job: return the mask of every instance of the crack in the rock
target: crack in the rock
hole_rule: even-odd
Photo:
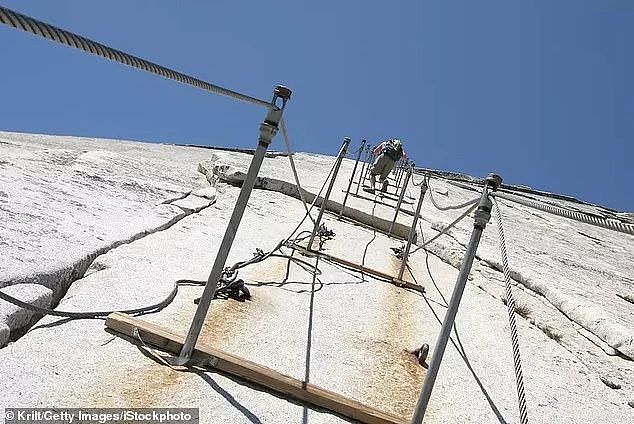
[[[207,205],[195,210],[178,207],[183,212],[173,217],[168,221],[154,228],[137,233],[128,238],[122,240],[118,240],[93,252],[66,268],[47,274],[39,274],[24,280],[16,281],[11,281],[11,285],[30,283],[39,284],[49,288],[54,292],[48,308],[55,308],[71,287],[73,283],[85,277],[86,273],[97,258],[123,245],[130,244],[153,234],[170,229],[175,224],[188,217],[199,213],[208,208],[217,202],[213,198]],[[24,325],[14,328],[10,328],[9,340],[14,341],[24,334],[42,318],[33,312],[29,317],[28,322]],[[0,340],[0,349],[6,341]],[[49,285],[41,284],[42,278]]]
[[[188,191],[179,196],[172,198],[164,200],[161,204],[171,204],[176,201],[184,199],[192,193],[192,190],[191,190],[189,191]]]

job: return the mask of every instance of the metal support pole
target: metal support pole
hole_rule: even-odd
[[[362,184],[365,182],[366,164],[368,164],[370,157],[370,152],[371,146],[368,145],[366,148],[366,156],[362,165],[361,173],[360,174],[355,193],[355,195],[358,195],[359,190]]]
[[[433,354],[431,362],[426,374],[423,388],[416,406],[412,420],[412,424],[421,424],[427,408],[434,384],[455,319],[461,299],[472,265],[481,236],[490,218],[492,205],[489,195],[489,189],[495,190],[501,185],[502,179],[498,175],[490,174],[486,179],[481,198],[475,213],[474,227],[460,270],[452,295]]]
[[[353,183],[357,168],[361,155],[365,147],[366,141],[367,140],[363,139],[354,165],[348,186],[346,192],[343,202],[339,217],[341,217],[345,208],[346,203],[349,195],[352,184]]]
[[[408,239],[405,250],[402,253],[402,261],[398,276],[398,280],[402,281],[403,277],[404,271],[406,267],[410,249],[416,232],[416,228],[418,221],[423,201],[428,187],[426,178],[421,182],[421,187],[420,194],[416,210],[408,236]]]
[[[395,177],[395,192],[398,192],[398,190],[400,186],[401,180],[403,173],[403,166],[402,168],[403,163],[400,159],[397,163],[397,173]]]
[[[401,172],[399,176],[398,186],[400,187],[400,185],[403,180],[403,178],[409,168],[408,167],[408,163],[409,162],[401,160]]]
[[[389,229],[388,234],[389,235],[390,235],[392,231],[400,210],[407,186],[411,177],[411,171],[409,168],[406,172],[404,181],[396,207],[395,214]]]
[[[401,174],[399,180],[399,186],[401,186],[403,179],[409,169],[408,164],[409,166],[408,161],[403,160],[401,165],[402,169]]]
[[[307,250],[311,250],[314,239],[319,228],[322,217],[324,212],[336,179],[341,163],[346,154],[349,144],[351,140],[349,137],[344,137],[343,143],[339,153],[336,160],[330,182],[321,205],[319,213],[315,222],[313,230],[307,246]]]
[[[176,360],[178,365],[183,365],[189,362],[213,298],[241,220],[267,149],[277,132],[279,123],[285,107],[291,96],[291,90],[283,86],[276,86],[271,103],[274,107],[269,110],[264,120],[260,125],[260,134],[257,148],[253,157],[220,246],[191,325],[179,356]],[[282,106],[277,105],[278,98],[282,100]]]
[[[393,180],[394,180],[394,185],[397,182],[400,169],[399,170],[399,165],[398,161],[395,161],[394,165],[394,169],[388,175],[388,180],[391,173],[391,175]]]

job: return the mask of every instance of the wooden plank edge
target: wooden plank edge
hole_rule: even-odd
[[[362,272],[390,281],[393,284],[397,286],[413,290],[421,293],[425,293],[425,287],[399,279],[381,271],[357,264],[351,261],[324,253],[306,249],[305,247],[294,244],[287,246],[299,251],[308,256],[320,256],[327,260],[341,264]]]
[[[223,351],[198,343],[193,354],[193,359],[202,361],[216,369],[267,388],[287,396],[297,401],[314,405],[367,424],[403,424],[409,422],[402,417],[375,409],[336,393],[282,374],[274,370]],[[151,345],[176,355],[180,352],[185,338],[155,324],[150,323],[123,313],[116,312],[107,316],[105,326],[111,330],[136,339],[138,334],[145,344]]]

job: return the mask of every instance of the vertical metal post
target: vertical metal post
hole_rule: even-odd
[[[348,196],[349,196],[350,191],[356,172],[359,161],[362,153],[365,147],[366,140],[364,139],[363,139],[354,165],[348,186],[346,192],[343,202],[341,210],[339,216],[341,217],[344,211]]]
[[[291,90],[283,86],[277,86],[274,91],[271,106],[264,120],[260,125],[260,134],[257,147],[241,189],[209,276],[182,349],[176,361],[180,365],[186,364],[190,359],[197,341],[210,305],[214,295],[241,220],[267,149],[277,132],[279,123],[285,107],[291,96]],[[282,100],[281,108],[277,106],[278,98]]]
[[[400,210],[407,186],[411,177],[411,171],[409,168],[406,172],[405,177],[403,184],[396,207],[394,217],[390,226],[388,233],[388,235],[390,235],[392,231]]]
[[[407,162],[402,160],[401,160],[400,164],[401,168],[401,171],[399,175],[399,179],[397,185],[397,187],[400,187],[400,185],[403,180],[403,176],[405,175],[407,168]]]
[[[403,179],[407,172],[409,168],[408,167],[408,162],[403,160],[401,164],[402,169],[399,181],[399,186],[401,186]]]
[[[488,195],[489,189],[496,190],[503,180],[498,175],[490,174],[486,179],[480,201],[475,213],[474,227],[460,270],[435,347],[430,365],[427,371],[423,388],[416,406],[412,420],[412,424],[421,424],[430,399],[433,387],[455,319],[461,299],[472,265],[481,236],[490,218],[492,205]]]
[[[388,181],[390,177],[391,176],[394,182],[394,184],[395,186],[398,178],[399,171],[400,171],[398,167],[398,161],[395,161],[393,170],[388,175],[388,179],[387,177]]]
[[[307,250],[311,250],[312,244],[320,225],[320,223],[336,179],[341,163],[346,154],[349,144],[351,140],[349,137],[344,137],[343,143],[336,160],[330,182],[321,205],[319,213],[315,221],[313,230],[307,246]]]
[[[401,253],[403,254],[402,261],[398,276],[398,280],[402,280],[403,278],[404,271],[406,267],[410,249],[416,232],[416,228],[418,221],[423,201],[428,187],[426,178],[424,178],[421,184],[420,194],[416,210],[408,236],[408,239],[405,250]]]
[[[361,186],[365,181],[366,165],[369,162],[370,158],[370,151],[371,147],[369,144],[366,148],[366,156],[362,165],[361,174],[360,172],[359,178],[356,189],[355,194],[358,195],[359,190]]]
[[[395,162],[394,169],[390,174],[392,175],[393,183],[393,184],[396,188],[397,185],[398,177],[400,170],[398,167],[398,162]],[[389,177],[385,180],[388,182],[388,186],[386,189],[386,193],[390,185],[390,175],[387,176]]]

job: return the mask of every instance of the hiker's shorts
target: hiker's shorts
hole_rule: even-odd
[[[376,159],[372,167],[371,172],[370,170],[371,175],[380,175],[380,180],[385,180],[394,167],[395,162],[391,158],[384,154],[380,154]]]

